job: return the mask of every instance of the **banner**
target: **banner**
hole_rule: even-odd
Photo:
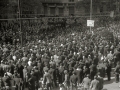
[[[87,20],[87,26],[94,27],[94,20]]]

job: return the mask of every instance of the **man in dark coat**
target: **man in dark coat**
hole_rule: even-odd
[[[13,79],[15,83],[16,89],[16,90],[20,90],[21,89],[20,85],[21,87],[22,79],[17,76],[17,73]]]
[[[115,68],[115,78],[117,84],[119,81],[120,68],[120,63],[117,63],[117,66]]]
[[[93,59],[94,64],[97,65],[98,65],[99,59],[96,54]]]
[[[61,63],[60,66],[58,69],[59,73],[59,77],[57,78],[59,78],[59,82],[60,84],[63,83],[64,79],[64,68]]]
[[[35,86],[36,76],[35,78],[34,73],[31,73],[31,76],[28,80],[29,86],[29,90],[35,90]]]
[[[114,66],[116,66],[117,62],[120,62],[120,48],[118,48],[116,52],[115,52],[113,56],[114,56]]]
[[[24,68],[22,64],[20,63],[19,62],[18,69],[18,73],[19,73],[21,78],[23,79],[23,70]]]
[[[103,88],[104,80],[103,82],[103,77],[100,76],[100,73],[98,73],[98,75],[97,79],[99,82],[99,89],[97,90],[102,90]]]
[[[24,87],[27,88],[28,88],[28,84],[29,86],[28,82],[29,78],[30,78],[30,74],[28,72],[25,74],[24,81]]]
[[[77,83],[78,79],[76,75],[75,76],[75,71],[73,71],[73,74],[70,78],[70,82],[71,90],[77,90]]]
[[[79,65],[77,69],[76,68],[76,73],[78,80],[78,84],[79,86],[82,82],[83,78],[83,71],[81,67],[80,69]]]
[[[4,83],[5,87],[8,86],[10,87],[10,78],[5,72],[4,78],[3,76],[2,80]]]
[[[95,66],[93,61],[92,64],[89,68],[90,68],[90,79],[93,80],[96,73],[96,64]]]
[[[56,88],[57,85],[56,80],[57,79],[56,75],[56,71],[55,70],[51,65],[50,68],[49,72],[51,73],[51,77],[53,82],[53,86],[54,84]]]
[[[34,69],[34,75],[36,76],[37,82],[39,81],[40,77],[39,78],[40,73],[38,69],[39,68],[35,66]]]
[[[107,75],[108,79],[109,82],[111,79],[111,66],[109,62],[107,62],[106,67],[107,67],[106,70]]]
[[[4,71],[1,65],[0,67],[0,76],[4,77],[2,76],[4,76]]]
[[[28,72],[27,69],[26,65],[25,67],[24,65],[23,74],[23,80],[25,80],[26,73]]]
[[[51,87],[52,81],[50,73],[49,74],[48,70],[45,70],[45,73],[43,77],[43,83],[46,84],[47,88],[47,90],[51,90]]]
[[[0,77],[0,90],[2,90],[3,86],[4,88],[4,83],[3,82],[2,77]]]
[[[43,75],[43,65],[40,60],[39,62],[38,60],[37,66],[40,73],[39,77],[41,78]]]

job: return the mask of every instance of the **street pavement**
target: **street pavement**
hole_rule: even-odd
[[[115,81],[115,77],[111,77],[111,80],[109,81],[107,81],[107,78],[104,78],[104,85],[103,90],[120,90],[120,86],[119,88],[120,83],[116,83]],[[52,89],[55,90],[59,90],[59,88],[54,88],[56,89]],[[79,89],[77,90],[81,90],[83,89]],[[27,90],[29,89],[24,89]],[[37,89],[40,90],[42,89]]]
[[[116,83],[115,81],[115,77],[111,77],[111,80],[109,81],[107,81],[107,78],[104,78],[104,85],[103,90],[120,90],[120,86],[119,88],[120,83]],[[54,88],[56,89],[52,89],[55,90],[59,90],[59,88]],[[77,89],[80,90],[84,90],[82,89]],[[40,89],[39,88],[39,90],[40,90]]]
[[[103,90],[120,90],[120,86],[119,88],[120,84],[120,82],[118,83],[115,82],[115,76],[113,72],[114,68],[113,70],[112,68],[111,79],[112,80],[108,81],[106,76],[104,79],[104,85]],[[55,90],[59,90],[59,88],[54,88],[56,89],[52,89]],[[79,89],[77,90],[81,90],[83,89]],[[27,90],[29,89],[24,89]],[[42,89],[37,89],[40,90]]]
[[[111,77],[111,81],[107,81],[107,78],[104,78],[104,86],[103,90],[120,90],[120,86],[119,88],[120,83],[116,83],[115,81],[115,77]]]

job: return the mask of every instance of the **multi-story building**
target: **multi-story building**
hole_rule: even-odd
[[[43,10],[42,14],[49,16],[56,16],[54,15],[63,16],[67,16],[72,14],[75,15],[82,15],[89,14],[90,12],[90,6],[91,0],[41,0],[43,6]],[[110,12],[111,10],[115,10],[116,6],[116,2],[120,1],[118,0],[119,1],[115,0],[116,1],[112,0],[92,0],[92,8],[93,14],[106,13]],[[110,2],[114,1],[115,2],[114,4]],[[118,7],[120,4],[120,2],[118,6],[117,4]]]
[[[35,5],[37,3],[35,3],[34,2],[34,6],[31,6],[32,3],[30,1],[33,1],[31,0],[28,2],[27,0],[0,0],[1,5],[5,5],[4,6],[0,6],[0,11],[1,9],[0,15],[4,15],[3,16],[7,15],[7,17],[11,18],[15,16],[16,17],[17,17],[19,12],[22,16],[26,16],[26,17],[30,16],[34,17],[38,15],[42,15],[40,14],[47,16],[68,16],[72,14],[75,15],[87,15],[85,14],[89,15],[90,13],[90,5],[91,1],[92,1],[92,13],[95,14],[109,13],[109,12],[114,10],[115,11],[119,13],[120,9],[120,0],[38,0],[35,1],[39,1],[42,3],[40,4]],[[19,8],[21,12],[18,11],[18,4],[20,4],[20,7]],[[26,4],[27,3],[22,3],[24,2],[23,1],[28,3]]]

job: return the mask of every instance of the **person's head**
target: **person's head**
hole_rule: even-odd
[[[63,87],[63,85],[61,84],[59,84],[59,87]]]
[[[34,76],[34,72],[31,72],[31,76]]]
[[[91,55],[88,55],[88,58],[91,58]]]
[[[118,46],[117,51],[120,52],[120,47],[119,48]]]
[[[3,60],[2,59],[1,64],[3,64]]]
[[[49,70],[45,70],[45,73],[49,72],[47,71]]]
[[[117,62],[117,65],[120,65],[120,62]]]
[[[100,76],[100,72],[99,71],[97,75],[98,75],[99,78]]]
[[[16,72],[18,71],[14,70],[14,74],[18,73]]]
[[[74,76],[76,73],[75,71],[72,72]]]
[[[85,56],[83,56],[83,59],[85,59]]]
[[[85,76],[89,78],[91,76],[88,74]]]
[[[5,77],[8,76],[6,72],[4,75]]]
[[[94,79],[97,79],[97,76],[94,76]]]
[[[67,70],[64,70],[64,73],[67,74],[68,73]]]
[[[94,62],[91,63],[94,64]]]
[[[25,70],[27,67],[28,66],[24,66]]]
[[[64,64],[60,63],[60,67],[64,66],[62,65]]]
[[[112,54],[112,51],[110,51],[110,54]]]

